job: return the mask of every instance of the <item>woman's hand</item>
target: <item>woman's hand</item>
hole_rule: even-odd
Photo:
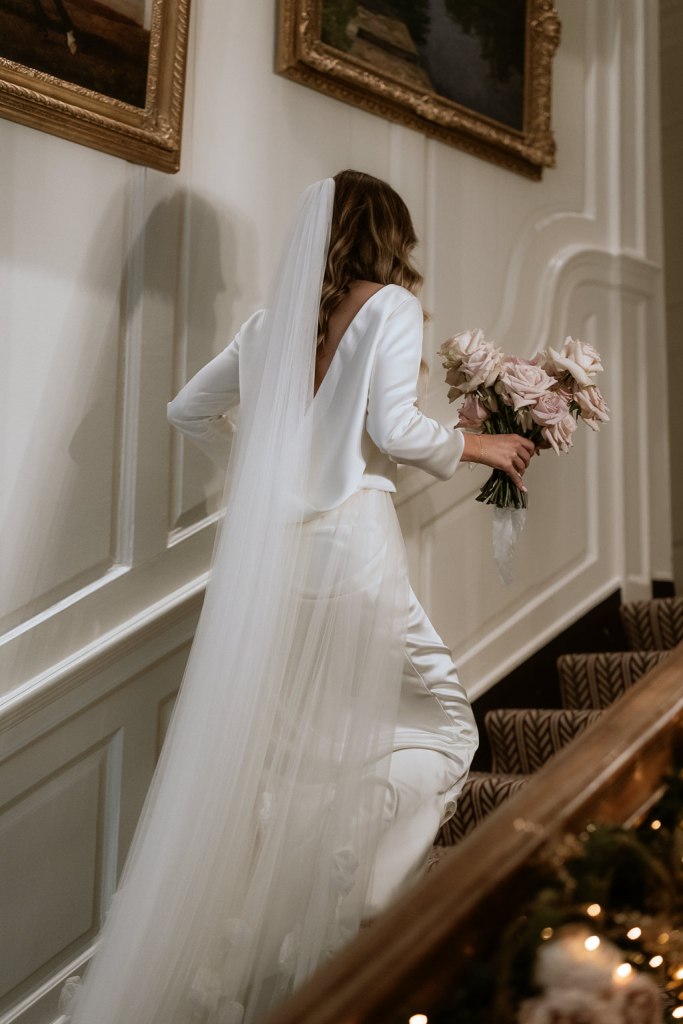
[[[532,441],[517,434],[480,434],[464,433],[465,444],[461,461],[480,463],[505,472],[520,490],[527,491],[522,479],[532,457],[537,451],[537,447]]]

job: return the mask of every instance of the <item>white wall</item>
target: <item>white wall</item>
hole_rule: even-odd
[[[457,659],[474,698],[569,622],[619,586],[629,595],[648,594],[650,578],[671,576],[658,163],[656,0],[560,0],[564,37],[555,63],[554,110],[559,166],[534,183],[273,75],[275,4],[215,0],[193,10],[183,166],[175,178],[149,171],[7,122],[0,122],[0,213],[3,460],[0,682],[0,827],[9,866],[0,926],[22,933],[0,981],[0,1021],[40,1022],[54,1018],[56,983],[87,953],[114,885],[150,777],[196,622],[221,482],[202,455],[170,435],[165,404],[189,376],[223,346],[262,299],[272,260],[296,196],[306,183],[350,165],[386,177],[403,193],[423,239],[424,305],[434,314],[425,341],[432,368],[429,411],[452,423],[436,351],[442,339],[465,326],[480,325],[505,348],[527,355],[572,333],[598,345],[608,366],[602,381],[614,418],[598,436],[582,430],[570,458],[544,454],[529,473],[530,513],[515,561],[515,583],[503,588],[490,559],[490,511],[473,501],[485,472],[460,470],[444,485],[412,469],[403,472],[397,502],[411,560],[414,585]]]

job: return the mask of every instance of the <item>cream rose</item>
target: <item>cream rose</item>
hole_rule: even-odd
[[[507,357],[503,359],[500,376],[495,386],[495,390],[506,404],[512,405],[515,411],[527,406],[534,406],[540,397],[549,391],[557,383],[556,379],[548,375],[543,368],[531,362],[514,357]]]
[[[491,387],[497,379],[500,372],[502,352],[487,341],[481,328],[462,332],[445,341],[439,350],[445,361],[443,365],[448,371],[447,382],[461,394],[471,393],[481,387]],[[457,393],[452,397],[458,397]]]
[[[492,387],[500,375],[502,360],[502,353],[492,345],[485,343],[471,354],[463,364],[463,369],[469,379],[469,390],[474,390],[480,387]]]
[[[458,365],[482,344],[488,344],[485,340],[484,332],[480,328],[462,331],[446,340],[440,347],[439,352],[450,365]]]
[[[548,348],[545,367],[548,372],[559,377],[564,373],[569,373],[579,385],[587,386],[593,384],[593,377],[603,369],[600,355],[594,347],[577,339],[567,337],[560,352],[556,352],[553,348]]]

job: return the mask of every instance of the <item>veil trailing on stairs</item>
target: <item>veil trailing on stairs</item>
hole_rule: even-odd
[[[331,512],[313,513],[305,499],[312,472],[311,407],[319,305],[330,231],[335,182],[328,178],[309,187],[302,197],[273,282],[269,304],[240,350],[240,421],[222,498],[226,514],[216,539],[204,605],[171,722],[119,884],[85,977],[67,979],[59,1006],[73,1024],[223,1024],[259,1020],[356,931],[362,919],[380,829],[399,694],[409,591],[403,541],[386,492],[361,490]]]

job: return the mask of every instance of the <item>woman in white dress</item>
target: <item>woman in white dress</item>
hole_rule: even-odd
[[[168,406],[168,419],[226,470],[225,517],[217,539],[204,607],[164,747],[101,939],[83,986],[77,978],[68,981],[62,1003],[73,1024],[221,1024],[259,1020],[423,871],[438,828],[452,814],[478,744],[472,711],[452,660],[409,585],[404,548],[393,505],[397,464],[412,464],[445,481],[468,459],[507,471],[518,487],[535,447],[519,435],[480,438],[447,428],[418,411],[416,392],[422,349],[423,312],[416,295],[422,280],[409,259],[417,241],[407,208],[390,186],[363,173],[346,171],[309,187],[300,204],[266,307],[249,318],[229,345],[193,377]],[[228,417],[239,402],[239,423],[231,446]]]

